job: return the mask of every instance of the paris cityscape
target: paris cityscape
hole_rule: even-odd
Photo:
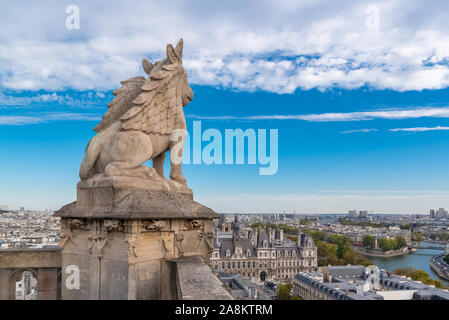
[[[128,316],[160,317],[164,319],[301,317],[309,313],[317,317],[384,315],[400,318],[417,309],[441,308],[446,312],[449,299],[449,162],[449,2],[441,0],[354,1],[279,0],[215,1],[204,0],[68,1],[41,0],[4,3],[0,12],[0,246],[0,305],[26,318],[40,314],[90,316],[86,303],[103,317],[123,311]]]
[[[449,274],[449,214],[444,208],[430,209],[429,214],[376,214],[363,210],[349,210],[347,214],[323,214],[305,215],[293,213],[255,214],[220,214],[219,218],[214,220],[214,238],[210,261],[211,269],[235,299],[242,300],[304,299],[322,300],[343,299],[384,299],[388,300],[427,299],[433,295],[442,300],[448,300]],[[54,216],[52,210],[38,211],[26,210],[22,207],[18,210],[13,210],[3,205],[0,212],[0,249],[57,249],[60,242],[60,219]],[[32,273],[24,271],[16,283],[16,299],[30,300],[37,299],[37,280]],[[367,268],[376,265],[389,282],[373,291],[365,284]],[[331,294],[325,290],[333,290]]]

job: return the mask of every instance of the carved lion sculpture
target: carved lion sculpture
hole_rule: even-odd
[[[193,98],[193,92],[188,83],[187,73],[182,64],[183,42],[181,38],[175,48],[169,43],[166,48],[166,58],[153,64],[146,59],[142,60],[144,71],[149,75],[147,79],[143,77],[137,77],[122,81],[122,87],[112,92],[115,96],[108,106],[109,110],[105,114],[102,121],[94,129],[97,133],[88,144],[79,172],[82,181],[99,175],[104,176],[121,176],[148,179],[163,179],[163,170],[166,151],[170,151],[170,158],[171,166],[170,179],[186,186],[186,181],[182,174],[181,161],[185,135],[178,134],[173,139],[173,134],[181,130],[185,132],[186,124],[183,109]],[[153,168],[143,165],[148,159],[153,159]]]

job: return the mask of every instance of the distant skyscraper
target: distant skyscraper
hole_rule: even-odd
[[[365,211],[360,211],[359,213],[359,217],[368,217],[368,211],[364,210]]]
[[[435,209],[430,209],[430,218],[432,218],[432,219],[436,217],[436,214]]]
[[[352,218],[356,218],[357,216],[357,211],[355,210],[349,210],[348,213],[349,217]]]
[[[439,208],[436,212],[436,217],[441,218],[443,218],[447,217],[448,213],[444,208]]]

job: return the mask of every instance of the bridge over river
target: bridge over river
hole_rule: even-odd
[[[423,246],[419,245],[417,246],[413,246],[410,248],[416,249],[420,249],[433,250],[437,250],[442,251],[446,250],[446,247],[438,246]]]
[[[442,244],[426,242],[413,242],[411,248],[416,249],[436,250],[443,251],[449,251],[449,244],[446,245],[446,246]]]

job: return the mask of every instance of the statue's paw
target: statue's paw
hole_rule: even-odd
[[[171,177],[171,179],[181,184],[186,185],[187,185],[186,180],[183,176],[178,176],[180,177]]]
[[[145,168],[145,173],[144,171],[145,178],[152,179],[156,178],[157,179],[159,177],[154,168],[147,167],[143,167]]]

